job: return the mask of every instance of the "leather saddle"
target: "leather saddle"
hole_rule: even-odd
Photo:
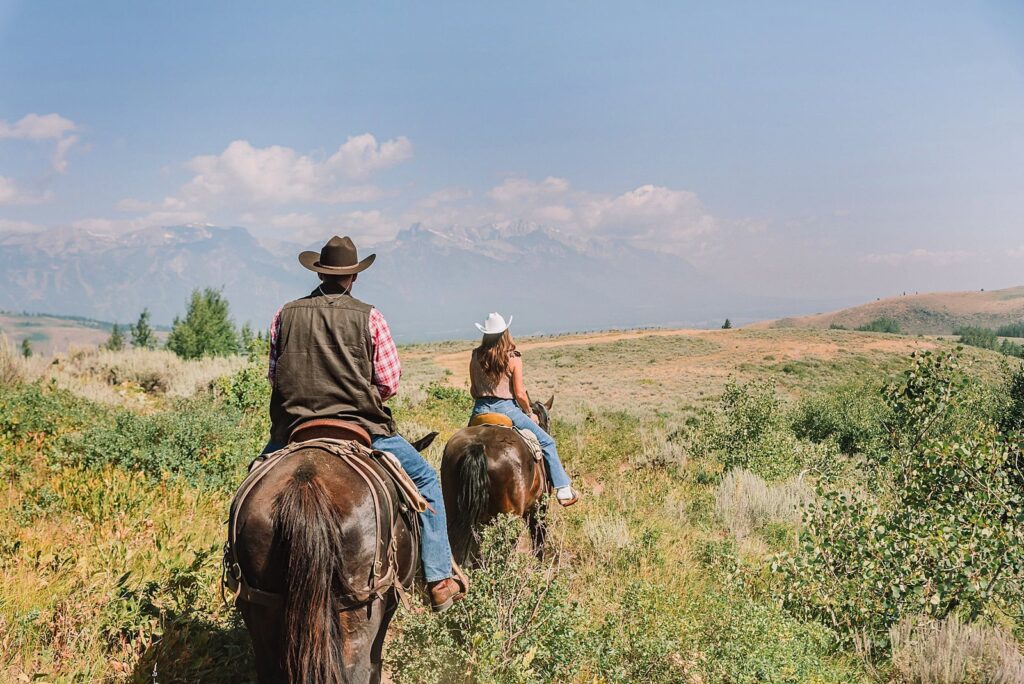
[[[494,425],[511,428],[513,424],[512,420],[506,415],[498,413],[481,413],[472,417],[469,424],[470,427],[485,425]]]
[[[371,437],[367,431],[359,425],[352,422],[334,418],[318,418],[301,423],[290,433],[288,444],[319,439],[332,439],[356,442],[366,447],[371,447]]]

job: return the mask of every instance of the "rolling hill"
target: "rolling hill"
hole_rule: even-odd
[[[880,318],[896,319],[902,332],[914,334],[949,334],[962,325],[992,328],[1024,321],[1024,286],[1001,290],[983,291],[930,293],[898,296],[832,312],[800,317],[790,317],[753,324],[749,328],[801,328],[824,329],[837,326],[853,329]]]

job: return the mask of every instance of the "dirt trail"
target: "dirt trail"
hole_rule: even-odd
[[[654,336],[662,337],[712,335],[727,332],[714,330],[685,329],[662,330],[647,330],[625,331],[567,336],[551,339],[516,341],[516,347],[522,351],[565,346],[605,344],[623,340]],[[471,350],[436,355],[432,357],[433,362],[450,372],[446,382],[457,387],[469,387],[469,366],[471,355]]]

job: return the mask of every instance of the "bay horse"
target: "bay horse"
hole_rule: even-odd
[[[543,459],[536,459],[530,448],[516,430],[490,425],[479,425],[459,429],[446,444],[441,463],[440,474],[447,518],[448,534],[455,561],[461,565],[468,559],[474,560],[479,550],[479,542],[475,529],[492,521],[500,514],[510,514],[523,518],[527,524],[534,554],[542,558],[546,534],[545,517],[549,486],[547,469]],[[549,411],[553,404],[553,395],[546,403],[532,402],[531,407],[542,429],[549,430]]]
[[[375,472],[358,472],[357,466],[315,444],[300,444],[252,486],[233,515],[235,530],[233,549],[237,575],[246,585],[235,601],[252,639],[259,684],[284,683],[321,684],[381,682],[383,646],[388,626],[397,607],[401,587],[411,587],[420,575],[417,513],[402,505],[395,483],[372,458],[361,461]],[[422,452],[438,434],[432,433],[412,444]],[[381,581],[376,592],[373,583],[383,577],[391,581]]]

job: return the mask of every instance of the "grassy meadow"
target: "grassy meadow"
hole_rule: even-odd
[[[516,551],[520,529],[514,520],[484,530],[483,557],[470,598],[443,615],[400,611],[387,648],[388,672],[395,682],[1023,682],[1024,523],[1019,460],[1024,417],[1024,377],[1018,361],[937,338],[825,330],[741,330],[615,332],[521,340],[533,398],[555,395],[553,431],[565,464],[585,497],[578,506],[550,511],[551,552],[543,563]],[[237,614],[220,602],[219,565],[228,500],[266,438],[266,387],[262,357],[182,361],[163,351],[76,351],[54,358],[25,360],[0,349],[0,677],[1,681],[232,682],[252,680],[251,646]],[[464,386],[470,342],[404,346],[403,388],[393,405],[401,432],[411,438],[441,432],[426,456],[436,465],[446,439],[466,421],[471,403]]]

